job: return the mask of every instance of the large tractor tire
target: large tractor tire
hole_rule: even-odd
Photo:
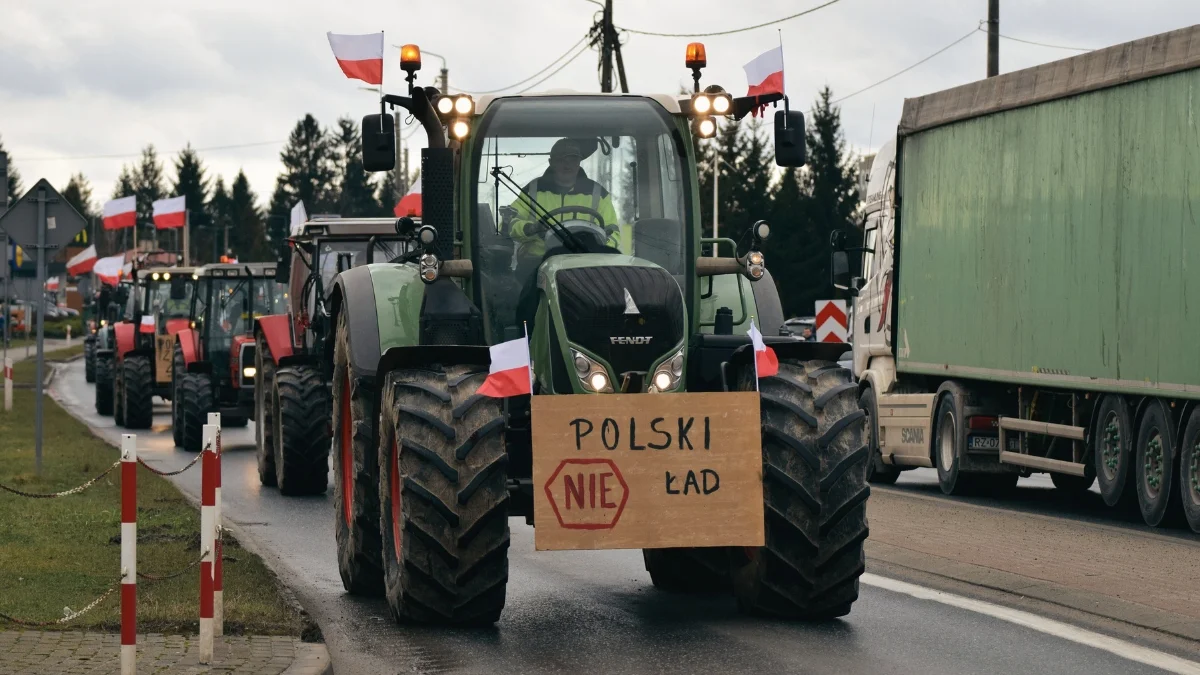
[[[644,564],[656,589],[674,593],[712,593],[729,591],[732,587],[729,560],[729,548],[674,548],[670,549],[643,549]]]
[[[211,377],[204,373],[184,373],[179,386],[179,398],[181,422],[181,447],[188,452],[200,452],[203,448],[203,427],[207,422],[208,413],[214,412],[216,407]]]
[[[349,363],[349,342],[347,312],[339,313],[334,349],[333,392],[333,430],[335,529],[340,573],[346,591],[355,595],[374,596],[383,595],[382,546],[379,523],[379,468],[376,429],[379,417],[379,390],[372,378],[354,376]]]
[[[271,393],[276,367],[269,345],[264,337],[260,334],[257,340],[255,361],[257,374],[254,391],[256,454],[258,475],[261,485],[271,487],[276,486],[275,460],[273,438],[275,410],[273,406]]]
[[[84,344],[85,380],[88,383],[94,383],[96,378],[95,369],[95,343],[94,339],[85,339]]]
[[[122,407],[124,411],[124,426],[129,429],[150,429],[153,422],[153,392],[154,388],[153,365],[150,358],[145,356],[127,356],[122,365],[123,398]]]
[[[123,376],[124,374],[124,361],[114,359],[113,368],[112,389],[113,415],[116,426],[121,427],[125,426],[125,408]]]
[[[272,404],[277,412],[273,421],[276,482],[281,494],[289,496],[325,494],[328,483],[328,461],[330,446],[330,411],[328,389],[322,380],[318,368],[300,365],[276,369],[272,390]]]
[[[96,356],[95,362],[96,375],[95,382],[95,409],[98,414],[106,416],[113,414],[113,392],[114,362],[112,356],[108,355]]]
[[[733,585],[741,610],[751,613],[791,619],[815,620],[844,616],[858,597],[859,579],[865,567],[864,542],[868,535],[866,505],[870,489],[866,482],[867,443],[866,415],[858,404],[857,389],[848,370],[826,361],[787,361],[781,361],[777,375],[760,380],[766,546],[744,549],[742,557],[733,562]],[[742,391],[754,391],[754,370],[746,369],[740,374],[739,387]]]
[[[175,447],[183,447],[182,431],[183,427],[181,392],[181,382],[186,372],[186,366],[181,345],[177,343],[174,348],[172,367],[172,378],[171,387],[172,391],[171,404],[171,414],[173,439]]]
[[[461,625],[487,625],[497,621],[505,604],[510,539],[507,515],[507,457],[503,437],[505,422],[501,400],[475,394],[486,373],[471,366],[432,367],[392,371],[384,381],[379,451],[382,552],[386,599],[397,621]]]

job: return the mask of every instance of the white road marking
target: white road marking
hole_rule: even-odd
[[[1040,616],[1031,613],[920,586],[868,573],[861,576],[861,582],[868,585],[903,594],[919,599],[928,600],[963,609],[1029,628],[1052,636],[1108,652],[1123,658],[1180,675],[1200,675],[1200,664],[1172,655]]]

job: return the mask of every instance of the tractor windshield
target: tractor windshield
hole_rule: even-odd
[[[686,225],[691,207],[690,175],[685,167],[686,149],[668,113],[651,98],[575,96],[517,98],[498,101],[483,115],[474,147],[476,209],[473,231],[485,313],[494,343],[514,331],[520,335],[517,305],[533,284],[537,269],[546,253],[569,252],[561,237],[591,238],[590,250],[606,250],[637,256],[658,264],[682,280],[690,245]],[[570,234],[559,235],[560,226]]]
[[[338,265],[340,257],[344,260],[342,269],[348,269],[366,264],[368,241],[362,240],[321,239],[318,243],[319,262],[323,290],[327,294],[332,291],[333,281],[339,271]],[[374,262],[387,262],[403,253],[403,241],[380,239],[374,243],[375,248],[373,258]]]
[[[188,318],[192,291],[194,283],[191,279],[180,276],[167,280],[150,282],[143,313],[156,317],[162,314],[167,318]]]

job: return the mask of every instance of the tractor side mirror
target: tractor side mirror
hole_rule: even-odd
[[[803,167],[806,163],[805,120],[802,111],[776,111],[774,121],[775,153],[777,165],[783,167]]]
[[[395,135],[394,122],[391,115],[383,114],[364,115],[361,128],[362,132],[362,157],[364,170],[370,172],[391,171],[395,166]]]
[[[278,283],[288,283],[290,279],[292,258],[290,249],[285,249],[278,262],[277,260],[274,280]]]
[[[853,288],[850,272],[849,258],[846,251],[836,250],[831,254],[831,270],[832,284],[836,289],[850,291],[851,295],[856,295],[857,289]]]

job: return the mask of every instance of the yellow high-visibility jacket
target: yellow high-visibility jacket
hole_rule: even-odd
[[[599,212],[604,220],[603,227],[619,225],[610,192],[598,183],[588,178],[581,168],[574,187],[563,189],[556,184],[549,170],[542,176],[531,181],[525,188],[525,193],[534,196],[538,204],[547,211],[566,206],[578,206],[587,207]],[[521,251],[524,255],[541,256],[545,254],[544,232],[534,227],[539,221],[525,195],[518,195],[511,205],[516,212],[510,230],[512,238],[522,245]],[[595,222],[595,218],[585,212],[561,214],[559,220],[575,219]],[[620,229],[610,234],[607,241],[609,246],[620,248]]]

